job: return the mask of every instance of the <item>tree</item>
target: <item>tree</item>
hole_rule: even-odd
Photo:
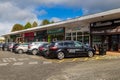
[[[24,29],[23,25],[19,24],[14,24],[13,28],[12,28],[11,32],[22,30]]]
[[[51,23],[56,23],[53,21],[51,21]]]
[[[38,26],[37,22],[34,21],[32,25],[32,27],[37,27]]]
[[[50,24],[49,20],[46,19],[42,21],[42,25]]]
[[[30,22],[26,23],[26,25],[24,27],[24,29],[32,28],[32,26]]]

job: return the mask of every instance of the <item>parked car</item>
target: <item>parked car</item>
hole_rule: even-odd
[[[40,46],[44,44],[47,44],[49,42],[33,42],[29,44],[28,47],[28,52],[34,54],[32,55],[36,55],[38,52],[39,45]]]
[[[45,44],[44,44],[40,46],[39,47],[39,52],[42,56],[47,57],[47,56],[46,52],[47,54],[49,44],[47,43]]]
[[[28,51],[28,43],[22,43],[24,44],[20,44],[16,47],[15,52],[20,54],[24,53]]]
[[[15,43],[12,48],[12,50],[14,53],[16,49],[19,45],[19,43]]]
[[[57,57],[58,59],[62,59],[67,56],[74,55],[78,56],[79,55],[85,55],[89,57],[93,57],[95,54],[95,50],[92,48],[88,46],[87,46],[84,44],[78,41],[58,41],[54,42],[51,42],[48,48],[48,49],[47,53],[46,53],[48,57]]]
[[[8,49],[8,47],[9,43],[5,42],[4,44],[3,42],[2,49],[3,51],[7,51]]]
[[[0,43],[0,50],[2,50],[3,43]]]
[[[15,42],[10,42],[8,45],[8,51],[12,51],[13,45],[14,47]]]

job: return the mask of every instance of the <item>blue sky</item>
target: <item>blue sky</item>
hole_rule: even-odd
[[[78,17],[79,16],[87,15],[91,14],[105,11],[113,9],[120,8],[120,0],[0,0],[0,35],[2,34],[9,33],[11,30],[14,24],[18,23],[24,25],[28,22],[34,23],[33,22],[35,21],[40,25],[42,21],[42,20],[47,19],[55,22],[69,19]]]
[[[61,6],[56,6],[51,8],[45,7],[41,7],[41,6],[35,9],[38,11],[39,11],[43,9],[48,13],[43,14],[45,15],[39,16],[40,15],[36,16],[39,18],[37,19],[43,19],[41,20],[48,19],[50,20],[52,16],[53,17],[57,17],[61,19],[61,20],[65,20],[69,18],[74,18],[80,16],[84,15],[83,14],[83,13],[82,9],[78,9],[68,8]]]

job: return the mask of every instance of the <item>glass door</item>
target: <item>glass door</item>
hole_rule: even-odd
[[[116,35],[112,35],[111,38],[111,51],[118,51],[118,36]]]

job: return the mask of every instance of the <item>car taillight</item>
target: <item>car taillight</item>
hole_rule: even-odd
[[[59,48],[56,46],[54,46],[49,48],[52,50],[55,50]]]
[[[31,45],[28,45],[29,50],[31,47]]]
[[[18,46],[15,46],[15,48],[18,48]]]
[[[39,47],[39,49],[40,51],[44,50],[44,47]]]

